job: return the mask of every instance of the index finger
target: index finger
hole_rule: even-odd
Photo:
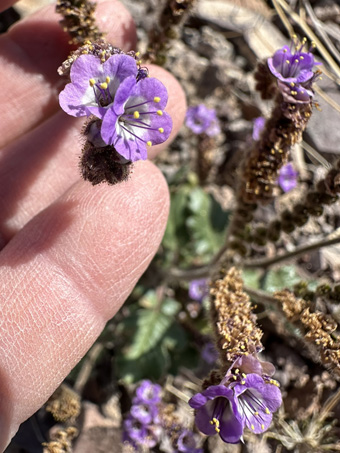
[[[2,80],[0,86],[0,104],[7,107],[0,112],[0,123],[2,131],[0,135],[0,148],[33,128],[56,112],[58,108],[58,93],[65,82],[57,73],[57,69],[67,57],[71,49],[69,42],[69,37],[62,29],[59,24],[61,16],[54,12],[55,5],[50,5],[14,25],[8,32],[0,37],[0,66],[2,70]],[[117,0],[103,0],[98,2],[95,16],[99,27],[104,31],[108,32],[106,36],[108,41],[125,50],[130,50],[136,46],[136,33],[134,23],[130,14]],[[110,22],[110,30],[104,30],[110,16],[115,18],[114,23]]]

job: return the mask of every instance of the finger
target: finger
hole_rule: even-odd
[[[1,0],[0,7],[0,12],[4,11],[9,8],[15,4],[17,0]]]
[[[50,5],[14,25],[8,32],[0,37],[0,66],[2,70],[2,82],[0,86],[0,104],[7,107],[0,112],[0,123],[2,131],[0,138],[0,147],[20,136],[37,125],[59,109],[57,95],[65,82],[57,73],[57,69],[67,57],[70,51],[70,47],[68,43],[69,37],[61,28],[59,24],[61,16],[55,13],[54,5]],[[117,46],[127,50],[135,47],[136,39],[134,23],[128,11],[116,0],[103,0],[97,4],[96,19],[100,28],[108,31],[107,38]]]
[[[0,278],[2,305],[0,347],[1,380],[0,393],[0,452],[14,434],[20,424],[41,406],[93,343],[107,322],[117,311],[151,260],[159,245],[165,228],[169,204],[167,187],[162,175],[151,162],[137,162],[133,176],[128,182],[112,187],[104,185],[94,188],[83,182],[78,182],[54,204],[34,218],[4,249],[1,261],[3,271]]]

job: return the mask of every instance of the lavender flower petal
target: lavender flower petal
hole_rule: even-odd
[[[209,292],[208,279],[198,279],[196,280],[192,280],[189,285],[189,297],[193,300],[200,302],[202,302],[204,298],[208,296]]]
[[[128,77],[120,85],[115,96],[114,102],[110,109],[104,115],[101,132],[103,140],[108,144],[114,146],[117,152],[130,161],[135,161],[147,158],[147,147],[164,142],[169,137],[172,127],[172,121],[169,115],[162,110],[165,106],[167,102],[167,92],[165,87],[159,80],[152,78],[147,78],[142,80],[137,83],[135,77]]]
[[[284,192],[288,192],[296,187],[297,183],[298,172],[295,171],[291,163],[287,164],[281,168],[280,173],[278,179],[278,183]]]
[[[272,420],[272,412],[275,412],[280,406],[282,402],[281,393],[277,385],[271,383],[267,383],[257,374],[250,374],[245,376],[239,381],[230,385],[234,392],[236,398],[237,410],[236,415],[239,421],[243,421],[247,427],[255,433],[262,433],[268,428]]]
[[[254,120],[252,137],[254,141],[255,140],[259,140],[260,136],[265,124],[266,120],[264,117],[259,117]]]
[[[222,385],[218,385],[209,387],[201,393],[197,394],[189,400],[189,405],[196,410],[196,415],[195,420],[197,428],[206,435],[213,435],[218,433],[223,440],[228,443],[236,443],[241,439],[243,431],[243,421],[236,417],[237,407],[232,390]]]
[[[150,380],[143,380],[136,390],[136,396],[133,401],[134,403],[138,402],[142,404],[152,404],[154,405],[160,402],[161,398],[161,386],[157,384],[153,384]]]
[[[92,113],[101,118],[110,104],[112,104],[115,94],[121,82],[127,77],[132,75],[137,76],[137,66],[133,57],[122,54],[118,54],[110,57],[107,61],[102,64],[101,59],[93,55],[82,55],[76,59],[72,65],[70,73],[71,81],[59,95],[59,99],[60,105],[65,112],[75,117],[88,116]]]
[[[220,133],[220,128],[218,120],[216,114],[216,110],[207,108],[204,104],[200,104],[200,105],[188,108],[186,116],[186,125],[196,134],[206,133],[208,136],[212,136],[216,135]]]

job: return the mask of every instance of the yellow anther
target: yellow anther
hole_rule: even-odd
[[[141,65],[142,61],[143,60],[139,60],[135,63],[138,65]]]
[[[137,51],[135,54],[136,58],[137,57],[140,55],[140,51]]]
[[[238,368],[236,369],[235,370],[235,374],[239,374],[240,370]]]
[[[235,376],[232,377],[234,378],[232,379],[237,380],[237,377]]]
[[[246,378],[246,374],[244,373],[242,373],[242,377]]]
[[[268,408],[267,409],[267,406],[265,410],[266,414],[270,414],[270,412]]]
[[[93,78],[89,80],[89,83],[92,88],[96,83],[95,78],[94,80]]]
[[[261,424],[261,429],[264,430],[265,428],[264,424]]]
[[[241,349],[245,349],[245,346],[243,345],[240,346]]]
[[[296,85],[294,84],[296,83],[292,82],[291,81],[290,86],[294,87]]]
[[[161,99],[160,97],[156,96],[157,97],[153,97],[155,98],[153,99],[155,103],[159,103]]]
[[[210,424],[213,425],[215,423],[211,420],[210,419]]]
[[[295,59],[294,62],[297,63],[300,61],[297,59]]]
[[[84,55],[88,54],[88,50],[84,49],[82,52],[82,54],[86,54]]]
[[[243,385],[247,382],[244,380],[242,380],[241,383]]]
[[[138,111],[134,111],[133,116],[136,120],[137,119],[140,117],[140,113]]]
[[[254,415],[259,415],[259,413],[260,412],[256,411],[255,410]]]
[[[218,434],[220,431],[220,429],[216,427],[215,430]]]
[[[304,60],[304,57],[302,56],[298,57],[301,59],[299,60]]]
[[[105,82],[104,82],[100,84],[100,87],[105,90],[108,88],[108,84]]]
[[[108,85],[111,80],[109,76],[106,76],[106,82]]]
[[[284,49],[283,52],[286,53],[287,51],[287,49]]]
[[[286,62],[288,64],[290,64],[290,60],[287,59]]]
[[[157,115],[162,116],[163,115],[163,111],[161,110],[157,110],[156,114],[157,112]]]
[[[255,430],[255,428],[253,424],[251,426],[252,431],[253,430]]]
[[[164,131],[165,130],[161,127],[157,129],[160,131],[158,132],[163,133]]]
[[[148,144],[146,145],[151,147],[152,146],[152,142],[150,141],[149,141],[146,143]]]

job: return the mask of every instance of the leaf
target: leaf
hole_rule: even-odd
[[[190,214],[187,219],[186,224],[190,232],[190,236],[194,242],[194,253],[200,255],[205,255],[206,258],[210,258],[213,254],[217,252],[223,242],[225,233],[224,232],[228,223],[229,217],[229,213],[224,211],[212,196],[208,194],[201,188],[197,187],[191,191],[188,205],[190,212]]]
[[[245,286],[256,289],[259,289],[260,285],[259,278],[260,280],[261,271],[257,270],[249,269],[246,269],[242,270],[242,277]]]
[[[130,359],[122,355],[118,356],[116,363],[119,374],[119,378],[123,380],[127,383],[137,382],[145,378],[157,380],[161,378],[169,367],[170,365],[170,361],[169,354],[166,348],[161,345],[159,345],[139,358],[137,359]]]
[[[136,359],[145,354],[158,345],[166,332],[174,321],[174,317],[180,309],[181,305],[175,300],[168,298],[163,300],[161,305],[159,307],[155,291],[149,291],[142,299],[140,303],[145,307],[136,311],[136,330],[130,347],[126,355],[127,359]]]
[[[263,289],[269,292],[273,292],[287,288],[288,289],[292,289],[295,284],[301,281],[301,279],[299,276],[295,267],[290,265],[286,265],[281,267],[277,269],[270,270],[266,275],[264,280]]]

